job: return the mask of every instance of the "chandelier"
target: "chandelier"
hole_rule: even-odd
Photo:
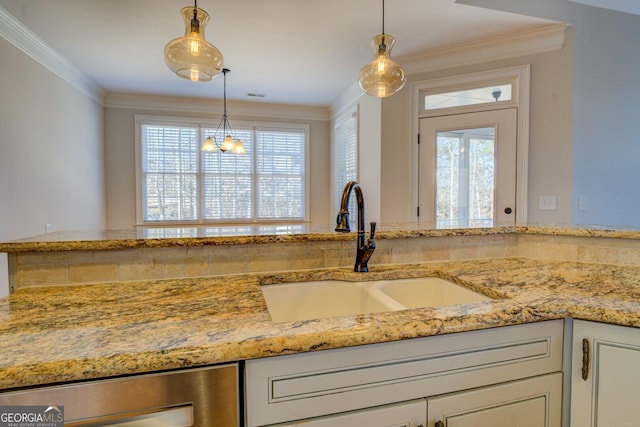
[[[392,48],[395,43],[395,37],[384,33],[384,0],[382,0],[382,33],[372,38],[372,46],[376,55],[375,59],[361,68],[358,81],[359,85],[364,92],[371,96],[382,98],[393,95],[403,87],[406,81],[405,73],[401,67],[390,58]]]
[[[180,77],[193,81],[208,81],[220,73],[223,67],[223,57],[220,51],[212,44],[205,39],[204,30],[210,16],[206,11],[197,7],[197,0],[194,0],[194,7],[184,7],[181,11],[184,20],[185,28],[184,36],[174,39],[167,43],[164,50],[164,58],[168,67]]]
[[[215,140],[215,136],[208,136],[205,140],[201,148],[202,151],[211,152],[217,151],[234,153],[237,154],[244,154],[245,150],[244,146],[240,140],[232,137],[233,132],[229,123],[227,114],[226,95],[226,76],[231,70],[224,68],[222,71],[224,79],[223,116],[214,134],[215,135],[220,134],[220,130],[222,129],[222,134],[224,137],[221,143],[219,143]]]

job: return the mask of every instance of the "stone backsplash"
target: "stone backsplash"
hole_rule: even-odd
[[[265,272],[353,266],[355,256],[355,234],[352,240],[308,239],[261,243],[252,242],[235,244],[158,247],[138,247],[121,249],[32,251],[9,253],[10,286],[12,291],[32,287],[56,285],[70,285],[155,279],[213,276],[253,272]],[[640,265],[640,240],[634,238],[575,235],[568,233],[535,233],[529,232],[477,233],[454,235],[400,237],[392,234],[377,240],[377,248],[370,261],[370,268],[374,270],[376,265],[451,260],[511,257],[515,256],[557,260],[628,265]]]

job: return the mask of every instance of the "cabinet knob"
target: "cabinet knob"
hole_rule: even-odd
[[[441,421],[440,420],[438,421],[434,424],[434,427],[445,427],[445,424]]]

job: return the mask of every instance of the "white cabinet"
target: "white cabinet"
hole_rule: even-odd
[[[549,374],[562,371],[563,320],[544,322],[363,346],[246,361],[245,367],[245,400],[246,426],[253,427],[291,422],[404,402]],[[396,425],[404,426],[400,420]]]
[[[640,425],[640,407],[639,403],[640,389],[640,329],[582,321],[574,321],[571,390],[571,427],[599,427],[618,426],[623,427]]]
[[[562,373],[556,373],[468,391],[428,399],[428,427],[560,427],[562,418]]]

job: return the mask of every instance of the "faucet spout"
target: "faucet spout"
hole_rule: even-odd
[[[351,193],[355,191],[357,206],[357,250],[354,271],[359,272],[368,272],[368,261],[376,247],[374,239],[375,229],[376,224],[372,221],[369,239],[366,239],[364,225],[365,221],[364,200],[362,190],[359,184],[355,181],[349,181],[346,185],[342,194],[340,210],[337,216],[335,232],[350,232],[348,203]]]

